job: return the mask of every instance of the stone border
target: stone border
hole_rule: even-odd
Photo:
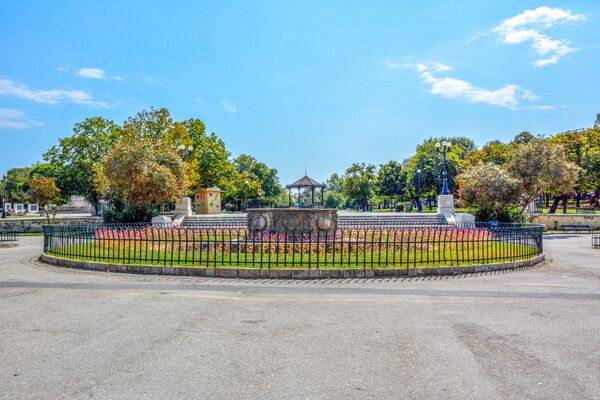
[[[544,262],[545,253],[530,259],[498,263],[458,266],[423,267],[411,268],[338,269],[334,268],[314,269],[272,269],[220,267],[193,267],[103,263],[99,262],[67,259],[48,255],[43,253],[39,258],[42,262],[56,266],[107,272],[114,272],[161,275],[175,275],[209,277],[253,279],[307,279],[330,278],[370,278],[377,277],[410,276],[454,275],[509,270],[535,266]]]
[[[19,247],[19,243],[17,242],[2,242],[4,243],[0,243],[0,248],[12,248]]]

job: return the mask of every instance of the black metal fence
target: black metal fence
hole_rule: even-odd
[[[44,253],[66,258],[124,264],[180,265],[218,267],[222,266],[268,268],[390,268],[449,265],[453,266],[508,261],[531,258],[542,253],[542,225],[497,224],[441,225],[418,225],[414,223],[406,226],[359,228],[343,228],[328,232],[298,231],[285,232],[269,230],[253,231],[243,228],[154,227],[147,225],[44,225]]]
[[[12,231],[1,231],[0,229],[0,243],[15,243],[18,241],[18,237],[16,232]]]

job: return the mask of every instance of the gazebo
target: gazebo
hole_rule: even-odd
[[[320,188],[321,195],[320,198],[320,206],[323,207],[324,203],[324,191],[325,185],[321,184],[313,179],[309,177],[305,174],[306,175],[295,182],[285,187],[288,189],[289,201],[289,207],[292,203],[291,196],[291,191],[294,187],[298,189],[299,198],[302,189],[310,189],[311,191],[312,203],[311,207],[314,208],[315,206],[315,189]]]

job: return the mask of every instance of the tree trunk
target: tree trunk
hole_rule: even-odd
[[[553,201],[551,208],[550,206],[549,214],[555,214],[558,206],[561,199],[559,196],[555,196],[554,200]]]
[[[566,214],[567,212],[567,203],[568,197],[566,194],[561,197],[563,197],[562,201],[563,207],[563,214]]]

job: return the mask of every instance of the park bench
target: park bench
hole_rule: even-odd
[[[585,225],[565,225],[558,228],[559,231],[562,231],[566,233],[571,233],[575,232],[580,233],[582,232],[587,233],[592,233],[594,229],[592,227]]]

